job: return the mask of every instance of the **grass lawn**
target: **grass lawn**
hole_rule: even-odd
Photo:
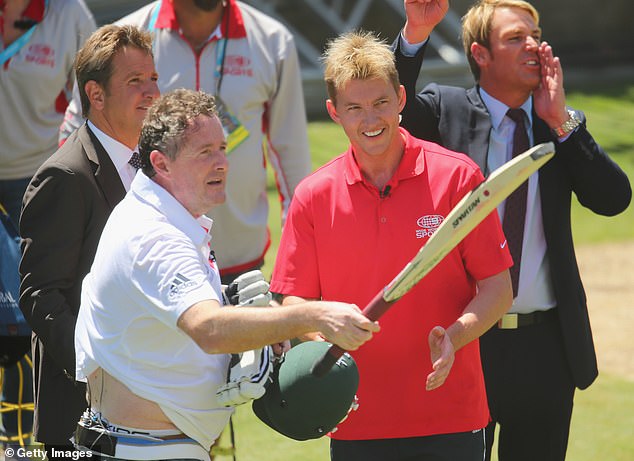
[[[568,455],[568,461],[595,461],[599,460],[620,461],[634,460],[634,382],[612,375],[601,374],[595,384],[587,390],[577,392]],[[596,139],[612,157],[628,174],[630,178],[634,178],[634,130],[631,125],[634,118],[634,85],[622,84],[603,91],[581,89],[568,92],[568,101],[571,106],[584,110],[588,118],[588,127]],[[289,460],[314,461],[328,459],[328,439],[305,442],[295,442],[272,431],[253,416],[249,405],[238,409],[235,420],[238,461],[266,461]],[[574,202],[573,207],[574,236],[577,243],[590,244],[596,242],[634,240],[634,207],[630,207],[625,213],[613,218],[598,217]],[[320,121],[309,123],[309,136],[313,159],[313,168],[319,166],[346,149],[347,141],[341,129],[330,122]],[[265,275],[270,276],[280,234],[279,203],[272,185],[269,190],[271,207],[270,221],[272,244],[264,269]],[[228,434],[224,434],[221,444],[228,445]]]
[[[609,89],[599,92],[589,90],[585,91],[569,92],[568,103],[573,107],[581,109],[585,112],[588,120],[588,128],[597,141],[626,172],[631,181],[634,176],[634,130],[631,123],[634,118],[634,84],[613,86]],[[572,211],[573,230],[575,238],[578,243],[591,243],[634,239],[634,207],[630,206],[625,212],[615,217],[607,218],[595,215],[586,209],[576,205]]]
[[[634,457],[634,383],[615,376],[603,375],[586,391],[577,391],[567,459],[571,461],[631,461]],[[327,438],[303,442],[293,441],[271,430],[256,418],[249,405],[238,408],[234,421],[238,461],[325,461],[329,459]],[[220,445],[228,447],[229,439],[226,430]],[[222,456],[217,459],[230,459]],[[497,461],[495,453],[492,460]]]

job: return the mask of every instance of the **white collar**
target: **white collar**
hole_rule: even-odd
[[[487,93],[481,86],[479,89],[481,97],[489,112],[493,129],[497,130],[504,119],[509,108],[508,106]],[[532,126],[532,98],[530,97],[519,107],[524,110],[527,116],[529,122],[529,126]]]
[[[196,245],[204,245],[210,241],[210,233],[213,223],[212,219],[204,215],[196,218],[172,195],[160,185],[148,177],[140,170],[136,175],[131,185],[130,192],[136,196],[137,200],[148,204],[156,209],[178,228],[191,238]]]
[[[130,159],[134,150],[132,150],[128,147],[105,133],[94,125],[89,119],[86,124],[97,138],[111,159],[117,171],[121,171],[126,165]]]

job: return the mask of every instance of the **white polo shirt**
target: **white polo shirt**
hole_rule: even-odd
[[[156,402],[178,428],[208,449],[227,423],[233,410],[218,406],[215,395],[216,388],[225,383],[230,356],[226,354],[208,355],[186,334],[176,326],[181,314],[197,302],[210,299],[220,300],[220,279],[215,262],[209,262],[209,250],[211,219],[204,217],[195,219],[174,197],[140,171],[125,198],[113,211],[104,229],[91,270],[83,282],[81,304],[75,332],[76,361],[76,378],[83,382],[99,366],[123,383],[134,393],[146,399]]]

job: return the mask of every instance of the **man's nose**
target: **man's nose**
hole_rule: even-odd
[[[532,36],[528,36],[526,40],[526,47],[530,49],[537,48],[539,45],[540,41],[536,38]]]
[[[144,89],[144,95],[153,99],[157,99],[160,95],[160,91],[158,87],[158,85],[156,81],[152,79],[147,82]]]

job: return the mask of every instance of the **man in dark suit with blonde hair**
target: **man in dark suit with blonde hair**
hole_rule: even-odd
[[[108,25],[97,30],[86,42],[75,58],[75,69],[84,114],[88,119],[38,170],[27,188],[20,221],[22,244],[20,307],[33,331],[33,362],[35,393],[34,435],[36,440],[45,444],[50,459],[53,453],[51,449],[72,450],[71,438],[79,418],[86,406],[85,386],[74,381],[75,368],[74,331],[79,306],[82,280],[90,268],[102,230],[113,208],[124,196],[136,172],[133,153],[136,149],[142,122],[147,109],[159,93],[149,34],[129,25],[123,27]]]
[[[448,0],[404,0],[407,22],[395,46],[398,72],[407,93],[407,103],[403,111],[403,125],[414,135],[467,154],[488,174],[507,161],[517,152],[539,143],[550,141],[556,144],[556,155],[498,208],[514,263],[511,270],[514,298],[510,311],[480,339],[482,361],[492,422],[487,427],[487,459],[490,459],[495,425],[500,426],[498,458],[502,461],[563,461],[566,453],[575,388],[584,389],[594,381],[598,372],[585,295],[575,256],[571,227],[571,200],[573,192],[584,207],[600,215],[613,216],[626,209],[632,199],[628,177],[595,141],[587,130],[584,114],[566,106],[561,63],[550,45],[542,40],[538,12],[530,3],[520,0],[477,0],[462,19],[463,47],[477,84],[469,89],[433,84],[416,93],[415,86],[428,36],[448,11]]]

